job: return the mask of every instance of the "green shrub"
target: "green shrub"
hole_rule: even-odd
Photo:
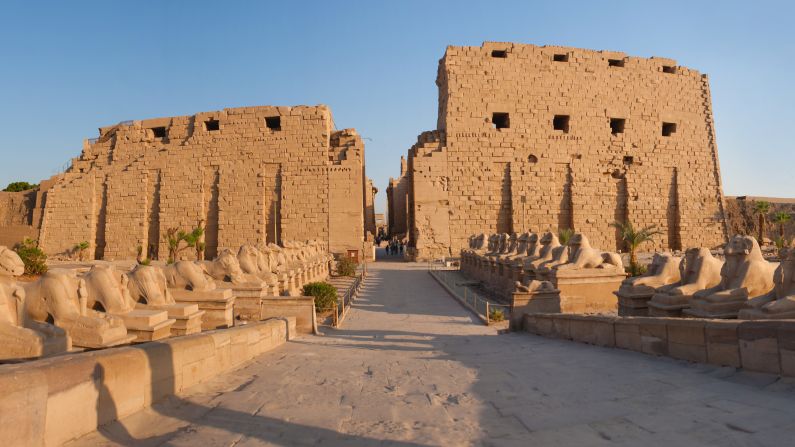
[[[340,276],[355,276],[356,270],[358,264],[348,257],[341,257],[337,263],[337,274]]]
[[[7,192],[19,192],[34,189],[38,187],[38,184],[33,184],[26,182],[12,182],[2,191]]]
[[[499,308],[492,308],[490,311],[489,319],[490,321],[499,322],[504,321],[505,317],[503,309]]]
[[[46,264],[47,256],[42,249],[38,248],[38,241],[29,238],[25,238],[22,243],[17,244],[14,249],[24,263],[25,269],[25,274],[30,275],[39,275],[47,272],[48,268]]]
[[[331,284],[324,282],[313,282],[304,285],[302,294],[305,296],[310,296],[314,297],[315,306],[318,311],[326,311],[334,308],[338,300],[336,288]]]
[[[631,262],[625,269],[626,273],[627,273],[632,277],[643,275],[647,272],[647,267],[640,263],[635,262]]]

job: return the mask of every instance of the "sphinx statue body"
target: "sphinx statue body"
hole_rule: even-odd
[[[214,261],[193,262],[189,261],[179,261],[165,267],[163,271],[170,294],[177,303],[194,304],[205,313],[202,317],[201,329],[207,330],[234,326],[234,316],[233,309],[235,298],[231,287],[218,287],[214,277],[220,278],[218,282],[233,285],[232,278],[242,279],[242,274],[236,256],[229,250],[223,250]]]
[[[200,310],[197,303],[178,303],[173,297],[169,289],[165,274],[160,267],[140,264],[126,275],[128,279],[127,284],[128,293],[135,304],[136,309],[165,311],[169,319],[175,320],[170,327],[171,335],[188,335],[201,332],[202,318],[206,311]]]
[[[279,295],[278,276],[273,273],[270,263],[270,258],[263,253],[255,246],[250,244],[247,244],[240,247],[237,256],[241,270],[244,274],[253,276],[264,282],[264,287],[269,295]]]
[[[717,286],[721,280],[722,261],[712,256],[710,250],[706,248],[688,248],[680,262],[679,267],[680,281],[658,287],[652,297],[648,302],[648,312],[649,316],[673,317],[681,317],[682,310],[689,307],[691,299],[696,292]]]
[[[567,262],[557,265],[556,269],[563,270],[588,269],[592,268],[613,269],[617,269],[623,271],[623,263],[620,256],[616,253],[610,252],[603,252],[592,247],[587,237],[579,233],[575,233],[572,237],[568,244],[569,252],[569,258]]]
[[[64,329],[70,336],[74,345],[87,348],[102,348],[128,343],[136,339],[136,335],[129,334],[122,318],[88,307],[88,291],[85,280],[77,276],[75,270],[53,269],[45,273],[36,281],[24,285],[26,297],[25,306],[27,316],[35,321],[51,323]]]
[[[548,232],[541,238],[542,248],[539,258],[530,262],[529,266],[526,265],[526,277],[532,279],[545,280],[549,280],[551,271],[565,264],[569,261],[570,253],[569,247],[561,244],[557,236],[553,232]]]
[[[764,295],[750,299],[746,302],[744,307],[739,312],[738,319],[795,319],[795,248],[785,248],[780,251],[780,262],[774,273],[773,279],[774,289]]]
[[[85,281],[87,293],[87,307],[119,317],[123,320],[129,334],[133,334],[137,337],[135,341],[140,342],[152,341],[166,338],[171,335],[171,328],[176,320],[168,318],[168,312],[164,310],[136,308],[136,304],[129,292],[128,285],[129,279],[127,275],[118,271],[111,265],[95,265],[87,272],[79,276]]]
[[[721,271],[721,281],[717,286],[699,291],[694,294],[689,309],[685,309],[684,313],[692,316],[708,318],[736,318],[740,309],[745,306],[748,300],[768,294],[774,287],[773,276],[776,265],[768,262],[763,257],[758,243],[754,237],[737,235],[730,239],[724,250],[726,260]]]
[[[16,253],[4,246],[0,246],[0,361],[18,361],[32,359],[67,352],[71,347],[71,340],[65,330],[47,322],[38,322],[29,318],[25,310],[26,293],[23,287],[15,279],[24,273],[24,264]]]
[[[619,316],[642,316],[648,314],[648,303],[658,288],[677,283],[681,280],[680,266],[682,259],[674,256],[670,253],[655,253],[647,271],[642,275],[625,279],[616,293],[619,301]]]

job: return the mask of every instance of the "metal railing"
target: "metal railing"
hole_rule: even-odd
[[[472,282],[466,280],[460,276],[458,268],[453,268],[447,267],[448,263],[443,261],[439,263],[435,261],[428,262],[428,269],[431,275],[446,287],[448,291],[466,307],[472,311],[482,320],[488,325],[497,322],[508,320],[511,306],[493,302],[486,297],[471,289],[468,284]]]
[[[366,276],[366,270],[364,270],[353,277],[353,282],[346,290],[342,297],[339,297],[332,316],[332,326],[338,329],[343,322],[356,298]]]

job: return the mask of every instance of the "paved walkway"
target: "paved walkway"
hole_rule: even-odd
[[[191,389],[188,394],[170,400],[78,440],[77,445],[171,445],[175,446],[328,445],[558,445],[607,446],[788,445],[795,439],[795,384],[772,377],[701,365],[518,333],[502,335],[484,326],[445,293],[419,265],[389,262],[373,265],[362,295],[341,331],[328,331],[324,337],[307,337],[278,348],[241,369]]]

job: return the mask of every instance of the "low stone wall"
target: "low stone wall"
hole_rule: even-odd
[[[257,321],[277,317],[294,317],[296,322],[296,333],[301,334],[317,334],[316,314],[313,297],[303,296],[299,297],[267,296],[254,298],[244,297],[238,297],[234,309],[235,319],[239,321]]]
[[[591,315],[561,314],[525,314],[523,322],[524,330],[534,334],[571,340],[607,347],[622,348],[653,355],[666,356],[689,361],[741,368],[751,371],[795,377],[795,320],[781,321],[757,321],[635,317],[614,317]]]
[[[0,366],[0,438],[4,446],[58,445],[96,430],[100,426],[142,410],[156,402],[217,375],[233,369],[263,353],[283,344],[295,330],[295,319],[287,318],[254,323],[243,326],[127,347],[65,355],[22,364]]]

